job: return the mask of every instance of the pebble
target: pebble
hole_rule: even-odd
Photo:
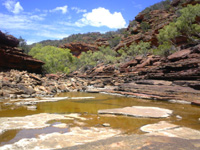
[[[4,103],[4,105],[9,106],[13,104],[11,103],[7,102],[9,103]]]
[[[101,124],[105,127],[110,127],[110,124],[109,123],[108,123]]]
[[[37,110],[37,106],[27,106],[27,110]]]
[[[179,115],[176,115],[177,120],[178,119],[182,119],[183,118]]]

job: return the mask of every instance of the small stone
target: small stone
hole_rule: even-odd
[[[179,115],[176,115],[177,120],[178,119],[182,119],[183,118]]]
[[[4,103],[4,105],[9,106],[13,104],[8,102],[6,103]]]
[[[109,123],[108,123],[101,124],[105,127],[110,127],[110,124]]]
[[[21,98],[30,98],[32,96],[30,95],[23,94],[22,93]]]
[[[17,97],[17,95],[15,94],[10,94],[10,99],[16,99]]]
[[[37,110],[37,106],[27,106],[27,110]]]
[[[28,106],[32,105],[35,105],[37,103],[35,102],[24,102],[23,106],[24,105]]]
[[[64,123],[59,123],[61,124],[57,124],[53,125],[53,127],[60,128],[67,128],[68,126],[68,125]]]

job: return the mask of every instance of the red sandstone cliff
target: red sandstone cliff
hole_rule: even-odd
[[[17,48],[17,47],[19,43],[18,39],[10,35],[7,35],[3,33],[0,31],[0,70],[13,69],[22,70],[26,70],[32,72],[41,73],[42,71],[42,65],[44,64],[42,61],[35,59],[31,56],[24,54],[22,49]]]

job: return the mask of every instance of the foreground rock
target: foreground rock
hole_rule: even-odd
[[[123,136],[112,137],[108,139],[95,142],[82,145],[76,146],[69,148],[63,148],[63,150],[89,150],[105,150],[109,149],[114,150],[161,150],[159,149],[166,150],[175,150],[179,149],[190,150],[199,150],[200,147],[199,142],[200,144],[200,140],[189,140],[180,138],[161,136],[157,136],[137,135],[121,135]]]
[[[6,117],[0,118],[0,134],[8,130],[21,129],[31,129],[42,128],[50,126],[51,125],[47,123],[48,121],[53,120],[69,119],[69,117],[65,117],[65,115],[53,114],[41,113],[43,114],[29,115],[31,116],[19,117]]]
[[[160,122],[155,124],[152,124],[141,127],[141,129],[143,132],[147,132],[149,133],[148,135],[162,136],[175,137],[186,139],[200,139],[200,131],[192,129],[186,127],[182,127],[177,125],[171,124],[167,122],[163,121]]]
[[[172,110],[166,109],[155,107],[146,107],[136,106],[132,106],[134,107],[129,107],[113,109],[101,110],[98,111],[99,114],[108,114],[119,115],[123,115],[135,117],[152,118],[164,118],[168,117],[172,114]]]
[[[111,137],[120,133],[119,131],[111,129],[105,128],[94,128],[82,129],[78,127],[73,127],[75,128],[70,128],[70,132],[64,133],[57,133],[57,132],[49,134],[40,135],[39,134],[37,138],[23,139],[13,144],[11,144],[0,147],[1,150],[5,150],[22,149],[36,150],[39,149],[56,149],[60,148],[69,147],[77,145],[80,145],[91,142],[104,139]]]

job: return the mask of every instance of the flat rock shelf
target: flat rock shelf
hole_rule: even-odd
[[[123,115],[135,117],[150,118],[165,118],[170,116],[173,112],[172,110],[166,109],[155,107],[149,107],[135,106],[131,106],[133,107],[129,107],[113,109],[99,110],[98,113],[101,114],[108,114],[119,115]]]

